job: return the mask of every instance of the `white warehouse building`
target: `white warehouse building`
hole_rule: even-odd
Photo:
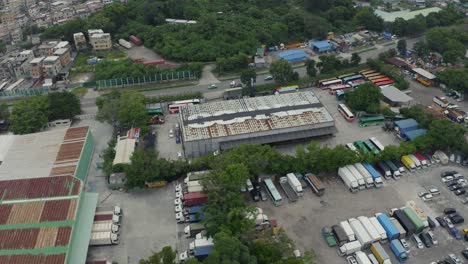
[[[320,102],[313,92],[297,92],[288,94],[249,98],[203,104],[183,107],[179,115],[180,117],[181,138],[183,142],[186,157],[195,157],[220,151],[224,151],[238,146],[242,144],[266,144],[314,137],[332,134],[336,131],[334,119]]]

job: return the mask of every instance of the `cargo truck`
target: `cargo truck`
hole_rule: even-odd
[[[439,150],[438,150],[434,152],[433,157],[437,160],[439,160],[441,164],[446,165],[448,164],[449,160],[448,156],[443,152]]]
[[[372,252],[375,256],[379,262],[381,264],[391,264],[391,261],[389,256],[383,248],[380,243],[373,243],[370,248]]]
[[[422,165],[421,167],[421,163],[418,158],[417,159],[414,155],[410,154],[409,153],[408,157],[411,158],[411,159],[415,165],[416,167],[416,169],[421,169]]]
[[[130,49],[132,46],[133,45],[129,42],[123,39],[119,39],[118,42],[121,46],[127,49]]]
[[[406,207],[402,209],[403,212],[411,222],[413,225],[415,229],[415,233],[419,233],[423,231],[425,227],[424,223],[421,220],[418,216],[414,211],[413,209],[409,207]]]
[[[305,180],[311,187],[314,193],[318,195],[318,196],[322,196],[324,194],[325,190],[325,189],[322,182],[318,179],[316,175],[310,173],[306,173],[308,174],[305,174]]]
[[[365,229],[362,225],[360,221],[354,218],[349,218],[348,221],[355,234],[357,239],[358,239],[361,244],[363,249],[367,249],[370,246],[372,239],[369,235]]]
[[[358,239],[354,241],[350,242],[349,242],[345,244],[338,248],[338,254],[341,256],[346,256],[354,253],[361,250],[362,246]]]
[[[376,217],[369,217],[369,220],[372,224],[379,234],[381,238],[380,242],[381,241],[383,243],[387,242],[387,235],[385,230],[377,219]]]
[[[199,239],[195,239],[195,241],[189,243],[189,248],[190,252],[193,252],[194,249],[200,247],[209,246],[213,246],[214,244],[214,242],[212,238],[203,237]]]
[[[401,175],[399,170],[398,168],[392,161],[388,160],[385,161],[385,162],[390,169],[393,177],[395,180],[401,179],[400,178]]]
[[[187,173],[187,177],[184,179],[184,183],[186,183],[186,184],[190,181],[196,181],[200,180],[204,177],[210,174],[211,172],[211,170],[204,170],[206,171],[201,171],[191,172]]]
[[[188,207],[196,205],[200,205],[206,203],[208,200],[208,195],[200,192],[195,192],[193,193],[189,193],[184,195],[183,198],[184,202],[184,206],[188,206]]]
[[[105,215],[112,214],[120,216],[122,215],[122,210],[120,206],[116,205],[117,206],[105,207],[98,207],[97,206],[95,215]]]
[[[93,232],[91,233],[91,237],[89,245],[93,246],[102,245],[112,245],[119,244],[119,241],[118,234],[113,233],[109,231],[105,232]]]
[[[434,96],[433,98],[433,102],[440,106],[440,107],[445,108],[449,105],[449,101],[444,97]]]
[[[293,190],[296,194],[298,196],[303,196],[303,192],[302,185],[299,180],[294,173],[288,173],[286,176],[289,184]]]
[[[280,185],[283,190],[284,191],[291,202],[296,202],[298,199],[298,197],[296,193],[288,182],[288,178],[286,177],[280,177],[279,182]]]
[[[420,161],[421,165],[426,167],[430,165],[430,161],[429,160],[429,164],[426,159],[421,153],[417,152],[413,155]]]
[[[205,259],[213,249],[214,247],[214,245],[207,245],[209,246],[204,246],[198,247],[193,250],[193,255],[197,260],[201,261]],[[183,262],[189,258],[190,256],[186,250],[179,255],[179,258],[180,262]]]
[[[345,184],[351,193],[352,192],[356,192],[359,190],[359,186],[357,181],[348,169],[349,168],[344,167],[340,167],[338,170],[338,174]]]
[[[136,46],[140,46],[142,45],[142,41],[137,37],[133,35],[130,35],[129,38],[129,40],[135,44]]]
[[[337,225],[333,225],[332,228],[332,232],[337,240],[339,246],[340,246],[348,242],[348,237],[346,233],[341,227],[342,226]]]
[[[376,216],[377,219],[386,232],[387,238],[389,240],[400,238],[400,234],[398,228],[394,225],[389,217],[385,214],[381,213],[377,213]]]
[[[376,230],[374,226],[370,221],[368,217],[362,216],[357,217],[357,218],[364,228],[365,230],[369,235],[371,239],[371,243],[376,242],[381,240],[381,238],[380,233]]]
[[[355,253],[355,258],[358,264],[372,264],[371,262],[365,253],[361,251],[359,251]]]
[[[395,239],[390,242],[390,247],[393,252],[397,258],[400,262],[405,262],[408,258],[408,256],[406,251],[399,240]]]
[[[346,234],[348,238],[348,241],[352,241],[356,240],[354,232],[351,227],[347,221],[343,221],[339,223],[342,229],[343,229]]]
[[[202,192],[204,189],[204,187],[200,185],[196,186],[189,186],[187,189],[187,193],[195,193]]]
[[[399,238],[405,238],[407,235],[406,231],[403,227],[398,220],[392,217],[392,218],[389,219],[391,220],[393,225],[397,228],[399,234]]]
[[[415,227],[409,218],[399,209],[393,212],[393,217],[398,220],[398,221],[405,230],[407,236],[414,234],[416,229],[415,228]]]
[[[269,225],[269,220],[267,215],[262,212],[264,211],[260,208],[258,206],[256,209],[255,207],[255,212],[250,213],[246,215],[247,220],[248,219],[251,219],[255,221],[255,224],[256,226]]]
[[[385,162],[381,161],[377,163],[377,168],[384,177],[384,178],[388,180],[389,179],[392,177],[392,173],[390,169]]]
[[[361,163],[355,163],[354,166],[358,171],[364,178],[366,183],[366,188],[370,188],[374,186],[374,181],[372,176],[367,170]]]
[[[95,222],[104,221],[111,221],[116,225],[120,225],[120,216],[118,215],[112,214],[112,212],[106,212],[103,214],[100,213],[95,215],[94,220]]]
[[[376,188],[380,188],[383,184],[382,178],[381,175],[371,164],[367,163],[363,163],[363,165],[370,174],[371,174],[374,181],[374,184]]]
[[[361,190],[364,190],[366,187],[366,183],[364,179],[364,176],[360,174],[358,170],[352,165],[348,165],[346,166],[351,173],[357,181],[359,186],[360,191]]]
[[[400,174],[402,174],[406,172],[405,166],[401,163],[401,161],[397,159],[398,160],[392,160],[392,162],[396,165],[400,172]]]
[[[184,211],[184,214],[189,215],[193,215],[199,213],[201,213],[204,207],[203,205],[198,205],[190,207]]]
[[[417,168],[416,167],[413,161],[409,156],[405,155],[401,157],[401,161],[405,166],[408,170],[413,171]]]
[[[444,113],[448,118],[457,123],[463,123],[468,121],[468,118],[465,112],[462,111],[457,109],[448,109],[444,111]]]
[[[188,237],[193,237],[197,235],[199,233],[205,229],[203,225],[204,224],[198,223],[194,223],[189,225],[184,228],[184,232],[187,238]]]
[[[107,220],[109,221],[100,221],[94,222],[92,228],[92,232],[102,232],[109,231],[113,233],[118,233],[119,231],[119,226],[114,224],[112,220]]]

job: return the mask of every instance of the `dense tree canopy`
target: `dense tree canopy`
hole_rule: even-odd
[[[437,78],[440,82],[444,84],[450,89],[456,90],[463,93],[468,94],[468,68],[449,68],[436,74]]]
[[[345,100],[346,98],[346,104],[350,107],[355,111],[364,111],[368,112],[373,113],[379,112],[380,108],[380,103],[381,95],[380,88],[373,84],[367,83],[362,85],[361,85],[356,89],[352,91],[346,93]]]
[[[52,93],[48,94],[48,107],[49,113],[48,120],[50,121],[60,119],[72,119],[75,115],[79,115],[81,113],[81,109],[80,102],[78,98],[75,94],[68,92],[58,92],[56,93]]]
[[[292,66],[286,60],[280,59],[281,60],[277,60],[272,63],[271,62],[270,68],[269,70],[273,77],[276,83],[280,84],[284,84],[289,82],[293,80],[294,78],[294,74]]]
[[[47,125],[48,117],[48,102],[46,97],[42,96],[35,96],[37,97],[32,97],[21,100],[14,105],[11,115],[11,124],[10,128],[13,133],[18,134],[25,134],[37,132]]]

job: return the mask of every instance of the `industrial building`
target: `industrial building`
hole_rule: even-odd
[[[0,136],[0,142],[4,143],[0,149],[0,156],[2,160],[0,167],[0,195],[2,199],[0,206],[0,258],[0,263],[71,264],[85,264],[98,197],[97,193],[89,193],[84,191],[84,186],[94,150],[94,143],[91,132],[88,127],[76,127],[78,128],[61,129],[26,135],[10,136]]]
[[[307,59],[307,55],[306,54],[303,50],[297,49],[293,49],[291,50],[287,50],[280,53],[276,56],[280,59],[283,59],[289,62],[293,62],[302,61]]]
[[[288,94],[249,98],[203,104],[184,107],[179,114],[182,139],[186,157],[197,157],[202,155],[230,149],[243,144],[266,144],[313,137],[332,134],[336,131],[334,119],[320,102],[313,92],[297,92]]]

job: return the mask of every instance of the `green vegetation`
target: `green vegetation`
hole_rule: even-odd
[[[398,50],[400,54],[405,54],[407,50],[407,44],[405,39],[400,39],[397,43],[397,50]]]
[[[80,87],[79,88],[75,88],[69,92],[73,93],[72,94],[78,95],[82,95],[87,93],[88,92],[88,88]]]
[[[280,59],[275,61],[271,63],[269,71],[272,75],[276,83],[281,85],[293,81],[297,81],[299,76],[294,72],[292,66],[285,60]]]
[[[138,264],[175,264],[176,254],[176,252],[169,246],[165,246],[160,252],[156,252],[152,255],[146,260],[145,259],[141,259]]]
[[[432,50],[436,51],[443,55],[444,61],[448,63],[453,63],[465,56],[465,47],[464,43],[468,43],[468,33],[463,31],[454,29],[446,28],[433,28],[426,33],[426,39],[427,47]]]
[[[372,113],[376,113],[380,111],[380,100],[382,96],[380,90],[380,88],[371,83],[366,83],[359,86],[354,90],[345,93],[345,97],[346,105],[350,107],[353,111],[363,111]]]
[[[468,95],[468,68],[449,68],[436,74],[438,80],[449,88],[463,93]]]
[[[317,73],[316,63],[315,60],[307,60],[305,64],[306,66],[306,70],[308,77],[312,78],[316,77]]]
[[[23,99],[16,103],[13,108],[10,118],[11,123],[10,130],[16,134],[25,134],[37,132],[46,126],[48,121],[51,121],[59,119],[71,119],[76,115],[81,114],[81,108],[79,100],[74,94],[67,92],[57,92]]]

